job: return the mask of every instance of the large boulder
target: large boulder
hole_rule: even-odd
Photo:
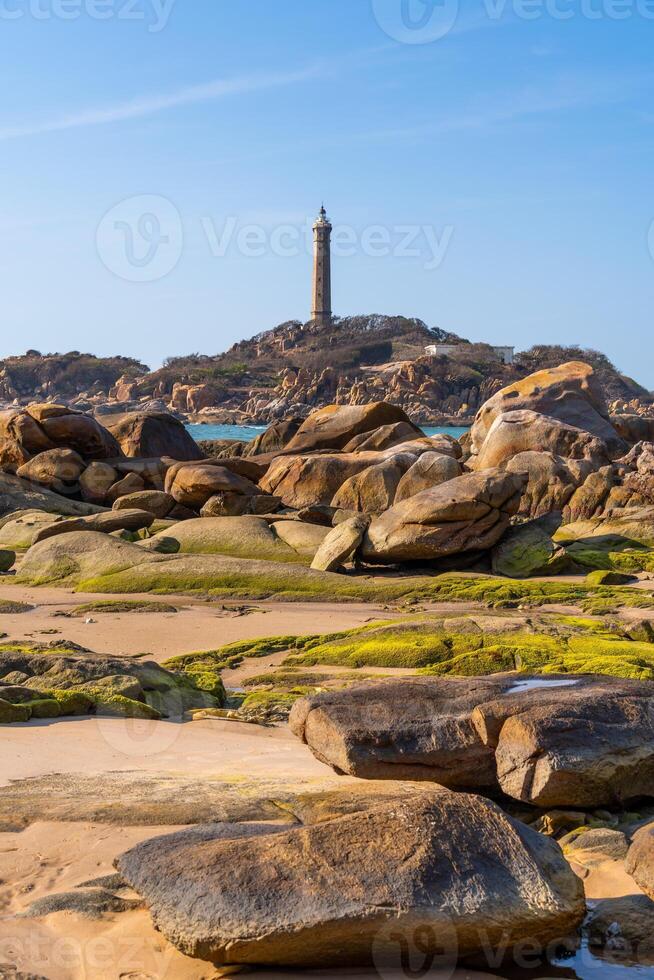
[[[295,435],[302,424],[303,420],[298,418],[288,418],[273,423],[246,446],[245,455],[250,456],[268,453],[285,448],[288,443]]]
[[[337,491],[346,481],[379,461],[379,453],[352,453],[350,454],[329,454],[310,456],[281,456],[274,460],[268,471],[260,482],[261,490],[280,498],[286,507],[301,508],[317,504],[330,505]]]
[[[401,479],[413,462],[414,457],[400,455],[368,468],[346,480],[337,491],[331,502],[331,506],[337,509],[356,511],[370,514],[381,513],[392,506]]]
[[[480,454],[495,420],[504,413],[526,410],[554,419],[594,436],[605,443],[612,457],[621,456],[626,450],[626,444],[618,435],[610,420],[601,385],[591,366],[583,362],[571,361],[552,369],[539,371],[502,389],[486,401],[477,414],[471,432],[471,449],[473,456]],[[522,447],[526,449],[548,449],[552,447],[533,445]]]
[[[113,504],[113,511],[139,510],[148,512],[160,520],[166,517],[175,504],[175,500],[168,494],[162,491],[154,490],[142,490],[120,496]]]
[[[151,526],[154,521],[154,515],[148,511],[132,509],[133,510],[111,511],[82,517],[70,518],[58,518],[36,530],[31,543],[36,544],[49,538],[80,531],[97,532],[108,534],[123,530],[134,532]]]
[[[506,461],[503,468],[508,472],[527,475],[527,481],[520,504],[519,514],[525,517],[538,518],[554,511],[563,511],[578,487],[582,484],[593,471],[593,464],[588,460],[568,460],[549,452],[530,451],[520,453]]]
[[[79,482],[80,492],[83,499],[89,502],[99,504],[103,503],[109,490],[118,480],[118,472],[114,467],[103,461],[94,461],[89,464],[80,476]]]
[[[37,487],[34,483],[23,480],[16,476],[0,472],[0,516],[16,511],[29,510],[41,510],[51,513],[71,516],[84,515],[101,512],[102,508],[90,503],[75,501],[51,491],[44,487]]]
[[[162,412],[145,413],[136,412],[110,416],[103,416],[107,427],[120,445],[124,455],[131,457],[159,457],[168,456],[176,460],[203,460],[203,453],[180,421],[173,416]]]
[[[79,489],[79,479],[85,468],[85,462],[75,450],[58,448],[45,451],[35,456],[16,471],[16,475],[22,479],[35,482],[61,494],[77,493]]]
[[[0,414],[0,441],[10,441],[17,444],[31,456],[59,447],[74,450],[87,460],[104,459],[121,455],[120,447],[111,434],[93,417],[57,404],[34,404],[23,410],[11,410]]]
[[[637,831],[633,838],[633,841],[626,858],[625,863],[626,870],[650,899],[654,899],[654,822],[650,822]]]
[[[492,569],[494,574],[511,578],[522,579],[538,575],[556,574],[558,564],[564,565],[565,551],[552,540],[552,534],[556,528],[551,529],[542,521],[536,520],[510,528],[492,551]]]
[[[180,717],[185,710],[195,707],[216,707],[222,703],[224,692],[221,685],[214,686],[214,695],[195,686],[186,674],[183,678],[152,661],[98,654],[64,641],[56,641],[51,644],[24,643],[0,651],[0,699],[36,707],[42,698],[50,702],[53,709],[52,716],[89,713],[120,714],[156,718],[160,715]],[[78,693],[85,696],[77,700],[77,710],[73,698],[61,697],[62,692]],[[151,710],[139,712],[139,704],[147,705]],[[21,677],[20,686],[15,683],[15,677]],[[66,704],[73,706],[73,710],[66,710]]]
[[[121,455],[121,449],[113,435],[93,417],[80,413],[72,413],[68,410],[60,414],[48,415],[40,419],[40,425],[46,436],[54,445],[67,447],[76,451],[86,460],[103,460]],[[34,406],[27,410],[33,412]]]
[[[379,451],[418,438],[424,437],[424,433],[418,427],[406,422],[396,422],[378,428],[369,432],[364,432],[351,439],[343,448],[343,452],[368,451]]]
[[[368,525],[368,520],[363,517],[350,517],[331,529],[321,543],[312,561],[311,568],[322,571],[336,571],[355,554],[362,540]]]
[[[220,493],[235,493],[244,496],[255,496],[261,494],[258,486],[250,480],[235,473],[225,467],[207,463],[199,463],[181,467],[176,470],[172,482],[166,481],[167,492],[180,504],[198,510],[214,495]]]
[[[384,563],[399,561],[434,559],[463,552],[485,550],[496,544],[517,512],[526,478],[522,475],[505,473],[498,470],[489,470],[482,473],[466,474],[431,489],[425,490],[397,504],[372,521],[361,547],[361,555],[368,561]]]
[[[632,445],[645,441],[654,441],[654,418],[643,417],[638,415],[627,414],[625,415],[612,415],[609,419],[619,435],[627,444]]]
[[[363,433],[370,433],[378,428],[396,423],[404,423],[414,431],[418,431],[401,408],[384,402],[376,402],[363,405],[351,406],[330,405],[312,412],[285,447],[285,453],[304,454],[322,450],[342,450],[355,437]]]
[[[563,525],[556,535],[556,539],[562,543],[573,542],[585,542],[590,546],[600,547],[603,542],[612,540],[612,544],[617,544],[617,539],[622,539],[623,544],[636,548],[654,548],[654,506],[642,506],[644,507],[615,508],[600,516],[572,521]]]
[[[608,898],[593,902],[592,908],[584,924],[583,932],[594,957],[605,957],[610,972],[619,971],[629,976],[628,967],[637,967],[633,972],[637,975],[646,976],[654,966],[654,903],[646,896],[639,893],[613,898]],[[598,971],[603,972],[601,965]]]
[[[453,968],[458,957],[509,949],[527,938],[536,949],[575,931],[585,912],[582,884],[570,870],[556,843],[506,815],[497,805],[478,797],[415,787],[411,793],[394,798],[351,788],[331,815],[329,793],[317,808],[303,807],[303,821],[294,825],[267,823],[217,823],[142,842],[117,860],[117,868],[130,886],[143,896],[157,928],[184,953],[217,964],[261,964],[284,967],[376,966],[378,970],[400,966],[399,942],[420,935],[422,956]]]
[[[15,439],[5,439],[0,441],[0,471],[15,474],[18,468],[29,461],[31,457],[30,453]]]
[[[20,551],[25,551],[31,547],[35,535],[40,529],[49,525],[60,519],[58,515],[39,510],[26,510],[14,512],[6,518],[0,520],[0,548],[7,548]]]
[[[561,806],[590,807],[607,805],[622,806],[625,801],[654,794],[654,683],[588,676],[558,688],[530,690],[479,707],[475,714],[475,722],[484,740],[495,749],[498,779],[503,792],[519,800],[544,808]]]
[[[531,451],[552,453],[566,459],[588,459],[595,465],[606,463],[609,458],[607,446],[603,441],[583,430],[556,419],[528,410],[523,409],[506,412],[498,415],[489,429],[477,454],[471,457],[469,465],[477,471],[501,465],[512,459],[518,454]]]
[[[29,454],[37,454],[46,450],[54,448],[54,443],[48,438],[36,419],[24,409],[11,409],[0,412],[0,441],[9,440],[17,443]]]
[[[180,554],[223,555],[245,558],[285,562],[310,563],[323,540],[329,532],[328,528],[288,521],[271,524],[266,520],[254,516],[232,517],[206,517],[184,521],[160,532],[155,538],[173,539],[178,542]]]
[[[288,723],[294,734],[307,744],[315,756],[339,772],[367,779],[429,780],[454,789],[487,790],[497,786],[493,749],[482,741],[472,721],[472,712],[478,704],[502,694],[512,686],[506,679],[473,677],[462,679],[389,679],[381,683],[356,685],[344,691],[328,692],[296,701]]]
[[[271,528],[280,540],[293,549],[297,556],[308,563],[312,562],[318,550],[329,533],[329,527],[298,521],[279,520],[273,523]]]
[[[364,778],[429,779],[449,787],[484,790],[499,788],[512,798],[540,807],[621,805],[625,800],[654,795],[654,683],[591,675],[570,676],[550,674],[541,678],[527,675],[494,675],[489,677],[394,680],[321,694],[297,701],[288,720],[292,730],[308,744],[315,756],[339,771]]]
[[[411,467],[404,474],[399,482],[394,502],[398,503],[423,491],[447,482],[461,475],[461,466],[453,456],[443,454],[439,452],[428,452],[421,455]]]

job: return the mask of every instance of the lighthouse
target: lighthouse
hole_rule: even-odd
[[[327,216],[325,208],[321,206],[320,212],[313,226],[314,240],[313,298],[311,318],[321,325],[328,325],[332,319],[331,296],[331,238],[332,226]]]

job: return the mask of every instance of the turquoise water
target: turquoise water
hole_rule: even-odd
[[[267,428],[267,426],[249,425],[244,426],[232,425],[190,424],[185,427],[196,441],[207,440],[234,439],[248,441],[253,439]],[[441,433],[445,433],[457,438],[468,431],[468,427],[439,427],[423,426],[423,431],[429,436]]]

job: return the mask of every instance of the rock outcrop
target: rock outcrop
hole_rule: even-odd
[[[626,444],[620,438],[610,421],[608,410],[601,387],[595,373],[590,365],[577,361],[572,361],[555,368],[537,372],[497,392],[482,407],[476,415],[471,434],[471,447],[473,456],[483,456],[486,442],[498,417],[506,413],[526,410],[549,419],[553,419],[602,441],[613,459],[626,452]],[[535,445],[527,446],[523,444],[516,451],[541,448]],[[552,446],[547,445],[542,448],[557,452]]]
[[[579,677],[495,675],[485,678],[398,680],[318,695],[298,701],[290,713],[290,728],[309,745],[315,755],[338,771],[366,778],[429,779],[451,788],[498,789],[517,800],[545,808],[559,806],[600,806],[654,794],[654,683],[588,675]]]
[[[463,475],[429,490],[425,490],[397,504],[372,521],[361,548],[362,557],[373,563],[433,559],[466,552],[486,550],[496,544],[509,526],[510,518],[517,513],[525,479],[521,475],[505,473],[499,470],[489,470],[483,472]]]
[[[137,413],[103,416],[106,426],[118,442],[123,453],[130,457],[170,457],[175,460],[201,460],[203,455],[197,444],[188,433],[181,422],[172,415],[163,413]]]
[[[654,900],[654,823],[649,823],[643,827],[634,835],[632,844],[628,852],[625,862],[626,870],[650,899]]]
[[[402,410],[386,402],[379,402],[356,406],[338,406],[334,405],[312,412],[285,447],[287,453],[297,454],[315,452],[322,449],[335,450],[342,450],[356,437],[395,423],[403,423],[408,431],[422,435]]]
[[[120,857],[117,869],[146,902],[158,929],[184,953],[220,964],[263,964],[283,967],[400,966],[397,931],[404,935],[425,934],[423,953],[453,967],[460,956],[512,946],[527,938],[538,948],[575,931],[584,913],[583,888],[566,864],[557,844],[507,816],[495,805],[477,797],[415,788],[414,794],[394,800],[350,788],[337,816],[327,817],[328,797],[317,820],[304,810],[304,822],[290,827],[283,824],[216,824],[146,841]]]

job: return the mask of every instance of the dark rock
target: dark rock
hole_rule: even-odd
[[[397,955],[397,930],[412,936],[418,927],[426,933],[425,955],[449,954],[453,968],[457,957],[501,946],[509,948],[527,937],[538,946],[575,930],[584,914],[583,887],[566,864],[556,843],[538,834],[481,798],[416,787],[412,796],[390,800],[351,788],[349,812],[291,826],[256,824],[217,824],[143,842],[118,859],[117,869],[144,898],[159,930],[184,953],[220,964],[256,964],[315,967],[382,965]]]

